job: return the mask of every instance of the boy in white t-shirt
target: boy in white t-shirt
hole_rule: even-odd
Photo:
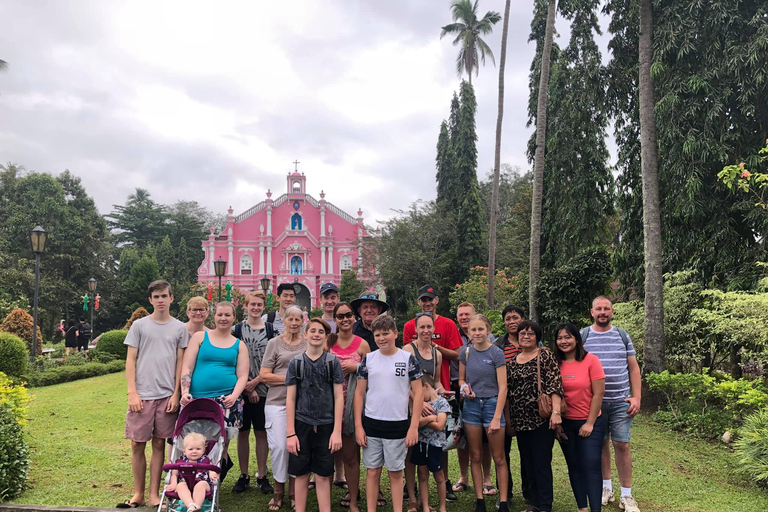
[[[382,467],[387,467],[391,486],[393,512],[402,512],[403,498],[403,480],[402,473],[408,448],[417,444],[419,423],[423,401],[421,380],[422,370],[413,355],[396,347],[397,329],[394,321],[390,316],[381,315],[372,322],[371,328],[379,350],[366,354],[358,368],[358,381],[354,399],[355,433],[357,442],[363,449],[363,463],[367,469],[366,483],[367,505],[368,512],[375,512],[378,500]],[[408,417],[409,397],[412,393],[413,403],[412,417]]]

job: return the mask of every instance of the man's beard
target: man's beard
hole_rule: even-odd
[[[601,317],[598,317],[595,321],[596,324],[601,327],[606,327],[610,325],[611,323],[611,319],[607,319],[601,320]]]

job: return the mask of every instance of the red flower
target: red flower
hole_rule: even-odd
[[[751,174],[750,172],[745,170],[741,175],[742,178],[748,178],[752,175]]]

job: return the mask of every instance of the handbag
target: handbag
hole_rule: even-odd
[[[548,419],[551,417],[553,410],[551,396],[543,393],[541,378],[540,361],[541,348],[537,357],[537,386],[539,394],[537,400],[538,404],[539,414],[543,419]],[[561,399],[561,408],[560,413],[561,417],[565,416],[567,412],[567,406],[564,399]]]

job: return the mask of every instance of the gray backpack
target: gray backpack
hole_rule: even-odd
[[[617,329],[623,342],[625,346],[625,350],[629,351],[628,350],[629,342],[629,336],[627,332],[622,329],[617,327]],[[585,328],[580,331],[583,344],[586,344],[587,339],[589,336],[590,330],[590,326]]]

